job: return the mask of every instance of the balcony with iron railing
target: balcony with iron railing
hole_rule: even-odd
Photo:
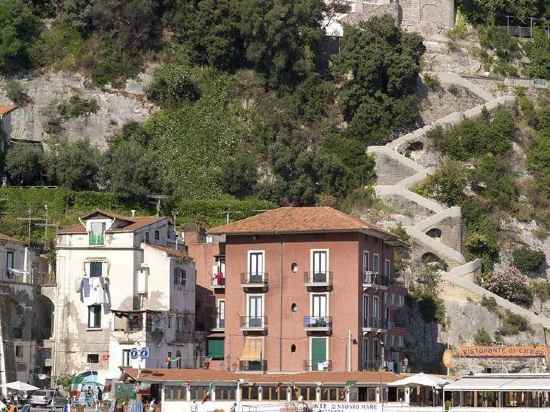
[[[331,371],[332,369],[332,360],[319,361],[305,360],[303,363],[303,367],[304,371]]]
[[[363,288],[379,287],[386,288],[390,285],[390,278],[380,273],[376,273],[371,271],[365,271],[363,274]]]
[[[241,287],[248,289],[266,289],[268,284],[268,274],[264,272],[256,272],[252,273],[248,272],[249,273],[241,273]]]
[[[241,316],[240,321],[241,319],[241,330],[244,332],[265,332],[267,328],[267,318],[264,316]]]
[[[320,332],[329,333],[332,328],[332,317],[328,316],[304,316],[304,329],[308,332]]]
[[[34,276],[34,273],[28,271],[20,270],[13,268],[8,268],[4,278],[0,278],[1,281],[13,283],[27,284],[31,284],[31,285],[36,283],[40,280],[38,276]]]
[[[221,272],[217,272],[217,273],[212,274],[211,281],[211,285],[214,290],[223,290],[225,289],[226,279],[225,273]]]
[[[332,272],[328,271],[322,272],[304,272],[304,283],[307,288],[330,288],[332,285]]]
[[[389,327],[389,323],[387,319],[381,319],[377,317],[368,317],[363,319],[363,325],[362,323],[363,330],[387,330]]]
[[[240,371],[251,372],[263,372],[267,371],[267,360],[260,360],[256,361],[239,361],[239,369]]]
[[[377,371],[382,369],[383,367],[383,362],[379,359],[371,359],[367,360],[363,360],[362,365],[363,370],[372,371]]]

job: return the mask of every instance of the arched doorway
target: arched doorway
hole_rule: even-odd
[[[433,228],[429,230],[426,233],[428,236],[435,239],[440,240],[442,236],[442,231],[438,228]]]

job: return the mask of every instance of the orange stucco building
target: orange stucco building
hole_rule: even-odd
[[[406,333],[395,318],[395,309],[403,306],[406,289],[398,283],[392,269],[395,248],[401,243],[392,235],[374,226],[329,207],[286,207],[265,212],[252,217],[209,230],[210,241],[201,242],[185,233],[186,245],[197,266],[197,285],[203,282],[210,291],[210,310],[214,311],[216,320],[210,326],[208,336],[209,367],[233,371],[301,372],[306,371],[355,371],[384,368],[397,371],[403,358],[401,351]],[[197,315],[208,305],[199,301]]]

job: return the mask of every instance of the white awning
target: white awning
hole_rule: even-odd
[[[413,375],[406,378],[401,379],[388,384],[388,386],[398,387],[415,386],[437,387],[441,387],[449,383],[449,381],[438,376],[421,373]]]
[[[14,381],[16,382],[7,383],[7,388],[12,390],[24,392],[37,390],[40,389],[32,385],[25,383],[26,382]]]
[[[447,391],[526,391],[550,391],[550,376],[530,377],[522,377],[518,376],[514,377],[496,377],[492,378],[488,377],[477,377],[466,377],[459,380],[448,385],[443,388]]]

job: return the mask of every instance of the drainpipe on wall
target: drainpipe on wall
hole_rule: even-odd
[[[5,358],[4,343],[2,329],[2,308],[0,305],[0,391],[3,398],[7,398],[7,390],[6,369],[5,371],[6,365]]]
[[[282,365],[283,340],[283,335],[282,337],[283,331],[283,241],[281,235],[280,242],[280,328],[279,351],[279,370],[281,371],[283,370]]]

